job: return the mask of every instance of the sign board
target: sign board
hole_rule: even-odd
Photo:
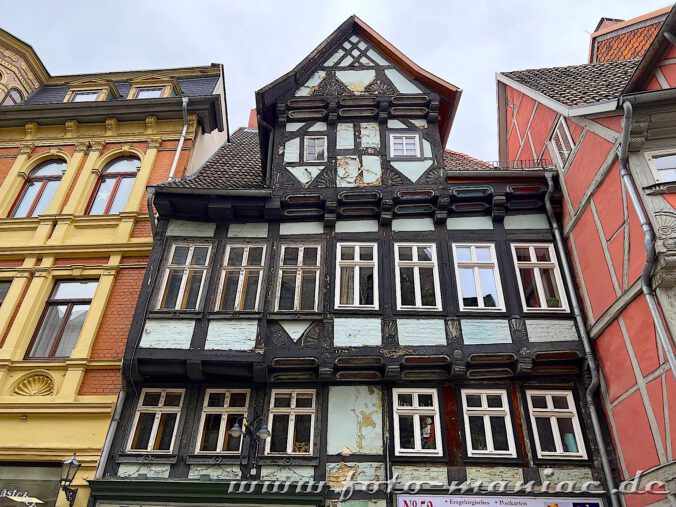
[[[37,465],[33,466],[27,466],[1,465],[0,470],[0,507],[19,507],[23,506],[36,507],[54,507],[58,496],[61,471],[61,466],[50,467]]]
[[[545,497],[490,496],[429,495],[424,494],[410,495],[404,495],[397,496],[397,507],[603,507],[603,503],[600,499],[580,498]]]

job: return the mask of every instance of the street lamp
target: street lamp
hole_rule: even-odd
[[[235,423],[229,431],[229,433],[233,438],[248,437],[248,449],[243,442],[243,451],[240,457],[240,468],[243,478],[248,480],[252,474],[256,474],[256,461],[259,444],[270,437],[271,433],[262,417],[259,417],[250,422],[246,416],[241,416]],[[246,463],[241,462],[243,456],[246,456]]]
[[[78,490],[70,487],[77,473],[81,466],[80,462],[76,458],[75,452],[73,456],[62,462],[62,469],[60,485],[62,490],[64,493],[70,507],[74,505],[75,500]]]

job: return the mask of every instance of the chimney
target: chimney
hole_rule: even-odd
[[[247,128],[250,129],[256,129],[258,128],[257,121],[257,111],[255,108],[250,110],[249,118]]]

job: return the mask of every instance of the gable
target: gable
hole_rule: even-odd
[[[676,47],[672,46],[661,59],[655,68],[650,78],[640,91],[650,91],[663,89],[676,88]]]

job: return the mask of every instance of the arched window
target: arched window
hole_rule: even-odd
[[[140,167],[140,160],[134,157],[121,157],[109,163],[103,171],[99,179],[96,191],[89,207],[88,214],[91,215],[114,214],[121,212],[124,208],[129,198],[137,174]]]
[[[0,105],[4,106],[7,105],[15,105],[20,104],[23,100],[23,96],[21,92],[16,88],[12,88],[5,96]]]
[[[25,184],[20,197],[14,207],[11,216],[16,217],[34,217],[43,213],[50,203],[56,191],[67,165],[64,160],[51,160],[40,165],[31,172]]]

